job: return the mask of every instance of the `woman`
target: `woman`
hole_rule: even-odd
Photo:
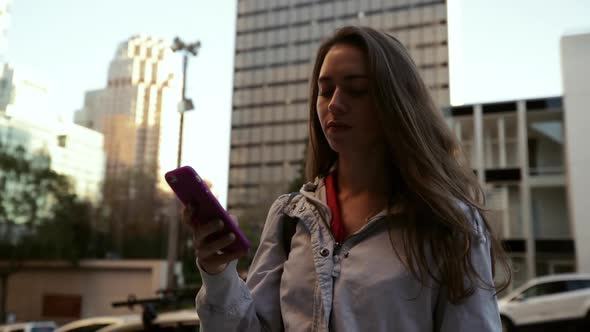
[[[235,269],[235,259],[245,253],[219,253],[233,240],[232,236],[211,241],[208,236],[220,230],[221,225],[214,221],[193,227],[198,264],[204,283],[197,297],[197,308],[204,331],[435,331],[501,331],[493,276],[494,258],[499,257],[505,263],[500,247],[482,213],[483,196],[481,188],[471,170],[463,163],[460,147],[433,101],[407,51],[395,38],[368,28],[346,27],[338,31],[319,48],[311,79],[310,118],[310,135],[307,162],[307,176],[312,181],[304,186],[298,195],[283,195],[271,206],[258,249],[250,269],[246,284],[240,280]],[[285,222],[297,223],[289,248],[283,249]]]

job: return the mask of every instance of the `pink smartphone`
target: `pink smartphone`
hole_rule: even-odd
[[[188,166],[184,166],[165,173],[165,179],[183,205],[191,205],[195,212],[195,218],[193,222],[200,222],[215,219],[221,219],[225,225],[225,229],[218,233],[232,232],[236,237],[235,241],[227,247],[224,251],[245,251],[250,248],[250,244],[246,237],[235,222],[221,205],[211,192],[206,184],[192,167]]]

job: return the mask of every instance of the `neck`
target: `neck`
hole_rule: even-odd
[[[340,192],[346,196],[355,196],[359,194],[365,194],[374,195],[380,198],[387,199],[391,193],[390,183],[391,178],[388,170],[384,152],[382,147],[377,147],[373,149],[362,151],[349,151],[345,153],[339,153],[338,160],[338,175],[337,179]]]

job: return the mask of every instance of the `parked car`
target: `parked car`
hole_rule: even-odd
[[[115,324],[107,326],[96,331],[97,332],[141,332],[145,331],[156,332],[198,332],[200,329],[200,322],[196,310],[193,309],[189,310],[184,310],[159,313],[151,322],[149,329],[145,326],[141,315],[131,316],[124,324]]]
[[[55,322],[49,321],[42,321],[40,322],[31,322],[8,324],[4,325],[0,325],[0,332],[52,332],[55,330],[56,326]]]
[[[138,315],[122,315],[120,316],[110,316],[96,317],[77,320],[64,325],[58,328],[53,332],[94,332],[105,327],[115,325],[113,326],[124,324],[128,321],[135,319]]]
[[[533,279],[521,286],[499,301],[499,305],[504,331],[513,331],[515,327],[540,324],[571,322],[577,324],[590,324],[590,274],[558,274]]]

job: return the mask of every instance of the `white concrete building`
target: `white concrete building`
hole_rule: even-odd
[[[565,175],[563,127],[564,110],[561,97],[451,107],[449,114],[449,123],[462,143],[469,164],[473,167],[486,190],[487,206],[490,210],[488,217],[494,229],[509,249],[515,270],[514,281],[519,284],[535,275],[571,271],[575,269],[572,232],[568,218]]]
[[[158,181],[160,189],[169,190],[162,179],[165,172],[176,167],[177,148],[179,128],[179,114],[176,109],[181,97],[182,74],[179,59],[171,50],[169,42],[144,36],[135,36],[120,44],[109,68],[107,85],[104,89],[89,91],[86,95],[84,108],[76,113],[75,122],[102,132],[105,138],[104,146],[107,159],[107,181],[111,178],[115,178],[130,169],[138,170]]]
[[[21,146],[30,154],[44,154],[50,158],[50,168],[60,174],[68,176],[71,180],[77,195],[97,205],[101,200],[105,168],[105,159],[103,149],[103,135],[97,132],[84,127],[56,119],[38,119],[19,114],[12,116],[0,112],[0,142],[9,146]]]
[[[534,276],[573,271],[590,272],[590,213],[585,205],[589,202],[590,175],[586,172],[590,167],[590,126],[590,70],[587,63],[590,58],[590,34],[565,37],[562,41],[562,60],[564,96],[451,107],[447,112],[449,124],[461,141],[469,162],[486,188],[490,222],[509,250],[515,270],[514,286]]]
[[[15,69],[14,67],[4,62],[0,68],[0,112],[10,115],[14,115],[19,114],[31,116],[43,116],[43,112],[46,108],[48,97],[48,90],[45,84],[31,73],[26,71],[26,69],[21,67]]]
[[[97,132],[69,122],[61,120],[47,112],[48,89],[36,79],[34,74],[21,67],[15,68],[8,64],[3,64],[0,68],[0,142],[12,146],[21,146],[30,154],[42,153],[50,158],[50,168],[59,173],[71,178],[77,195],[81,198],[86,199],[95,204],[101,201],[105,167],[105,159],[103,149],[103,135]]]
[[[590,66],[590,33],[562,37],[561,46],[561,55],[562,75],[565,109],[565,128],[567,179],[568,186],[567,191],[569,212],[572,231],[574,235],[577,258],[577,269],[581,272],[590,273],[590,210],[588,206],[590,202],[590,156]]]

